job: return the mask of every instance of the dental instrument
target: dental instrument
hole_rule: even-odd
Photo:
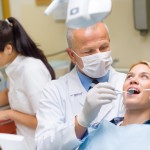
[[[126,93],[130,95],[135,94],[135,90],[133,89],[128,90],[130,91],[123,91],[115,90],[116,94],[121,94]],[[143,91],[150,91],[150,89],[143,89]]]
[[[131,92],[124,91],[114,90],[116,94],[121,94],[125,93],[129,93]]]

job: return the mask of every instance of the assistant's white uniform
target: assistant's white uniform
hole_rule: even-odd
[[[36,133],[37,150],[71,150],[78,146],[81,142],[76,136],[74,129],[74,117],[80,113],[84,104],[85,99],[87,94],[87,92],[82,85],[79,79],[77,72],[75,67],[71,72],[62,77],[57,80],[53,81],[47,85],[48,86],[44,89],[40,103],[40,108],[37,113],[38,125]],[[99,114],[92,124],[99,121],[103,119],[110,120],[115,117],[122,113],[122,96],[118,94],[117,100],[112,103],[102,106]],[[109,81],[115,88],[115,89],[122,90],[122,88],[126,75],[122,73],[117,72],[111,67]]]
[[[14,110],[15,110],[35,116],[36,113],[39,106],[40,96],[41,96],[41,92],[46,84],[47,82],[51,80],[51,76],[49,72],[41,60],[30,57],[26,57],[18,55],[15,59],[6,69],[6,73],[8,77],[8,84],[9,94],[8,92],[10,108]],[[35,148],[34,135],[35,137],[35,130],[27,127],[23,125],[16,122],[15,122],[17,129],[17,134],[22,135],[24,136],[30,150],[34,150]]]

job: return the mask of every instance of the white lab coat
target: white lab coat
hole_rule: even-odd
[[[40,108],[37,113],[38,125],[36,132],[37,150],[71,150],[76,148],[81,142],[76,136],[74,129],[74,117],[80,113],[84,104],[85,99],[87,94],[87,92],[82,85],[80,81],[75,67],[71,72],[62,77],[57,80],[53,81],[47,85],[43,92],[40,103]],[[104,119],[109,120],[117,116],[122,115],[122,99],[121,95],[117,95],[117,100],[112,103],[105,105],[102,107],[98,116],[92,123],[100,121]],[[122,90],[122,86],[126,75],[122,73],[116,72],[112,67],[110,70],[110,75],[109,82],[116,88],[114,89]]]
[[[51,76],[49,72],[41,60],[30,57],[27,57],[18,55],[12,63],[8,65],[6,69],[6,73],[8,77],[8,85],[9,93],[8,93],[10,108],[17,111],[35,116],[36,113],[39,106],[40,96],[42,91],[44,87],[48,81],[51,81]],[[34,138],[35,134],[35,130],[17,122],[15,122],[17,134],[24,136],[26,142],[29,147],[30,150],[34,150],[35,148],[35,143]]]

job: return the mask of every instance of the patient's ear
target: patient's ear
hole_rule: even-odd
[[[13,50],[13,48],[11,44],[7,44],[4,49],[4,53],[7,55],[11,55]]]

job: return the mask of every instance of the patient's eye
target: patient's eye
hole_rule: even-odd
[[[131,79],[135,76],[132,74],[128,74],[126,78],[127,81],[127,79]]]
[[[142,74],[141,77],[143,79],[150,79],[150,75],[146,74]]]

